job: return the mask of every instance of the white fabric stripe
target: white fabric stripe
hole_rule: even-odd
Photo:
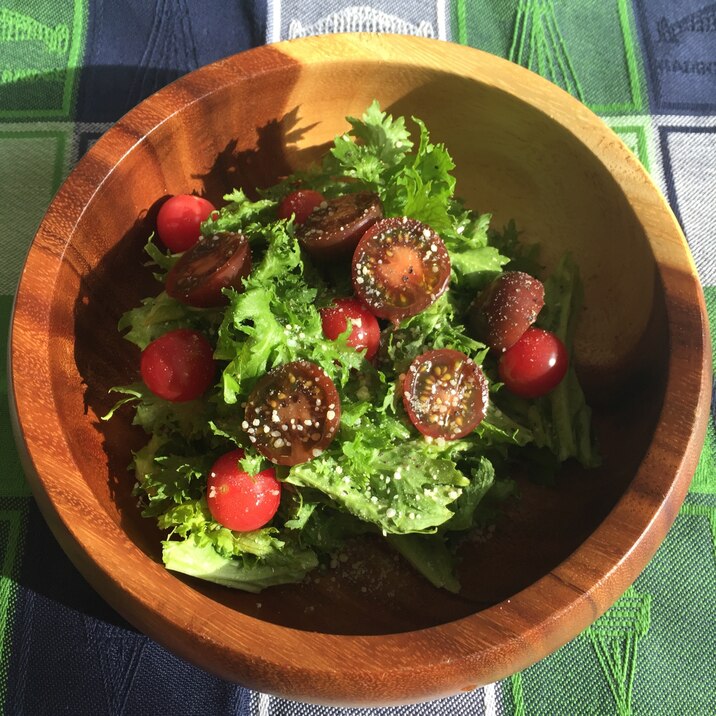
[[[258,709],[257,716],[270,716],[270,699],[271,697],[267,694],[258,692]]]
[[[267,19],[266,42],[271,43],[277,42],[284,38],[281,37],[281,0],[268,0],[267,11]],[[446,0],[436,0],[437,34],[438,39],[445,40],[449,40],[449,26],[448,5]]]
[[[693,132],[694,128],[677,127],[665,131],[665,137],[672,175],[675,196],[681,222],[703,285],[711,286],[716,285],[716,255],[714,240],[716,233],[716,221],[713,214],[716,203],[716,127],[708,127],[705,132]]]
[[[716,127],[716,115],[700,116],[681,115],[669,114],[652,115],[652,121],[659,126],[670,126],[675,125],[693,127]]]
[[[267,8],[267,43],[273,43],[281,40],[281,0],[269,0]]]
[[[497,707],[497,683],[492,683],[483,687],[483,695],[485,712],[485,716],[497,716],[498,712]]]
[[[339,0],[328,6],[319,3],[311,5],[294,0],[290,1],[268,0],[266,37],[269,42],[320,34],[339,32],[385,32],[432,37],[446,40],[449,35],[449,6],[446,0],[436,0],[432,8],[414,0],[405,0],[396,7],[386,0],[368,4],[356,3],[351,0]]]
[[[448,38],[447,31],[448,21],[446,9],[446,4],[445,0],[437,0],[436,10],[437,20],[438,39],[443,40],[447,40]]]

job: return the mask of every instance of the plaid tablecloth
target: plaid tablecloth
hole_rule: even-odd
[[[372,0],[362,4],[339,0],[311,3],[297,0],[0,0],[0,338],[5,342],[13,295],[26,249],[54,192],[76,161],[111,123],[142,99],[179,75],[219,58],[264,43],[311,34],[363,30],[417,34],[478,47],[529,67],[571,92],[600,115],[619,133],[657,180],[684,228],[702,279],[711,316],[716,305],[716,3],[700,0]],[[308,706],[257,693],[223,681],[181,661],[125,623],[92,590],[66,559],[42,520],[26,487],[11,437],[6,396],[8,375],[3,364],[0,373],[0,654],[0,702],[9,715],[232,714],[270,716],[319,716],[361,714],[461,715],[493,714],[563,716],[627,714],[691,716],[716,714],[716,476],[713,413],[706,445],[689,495],[662,547],[634,585],[602,619],[552,656],[502,682],[457,697],[411,707],[362,710]]]

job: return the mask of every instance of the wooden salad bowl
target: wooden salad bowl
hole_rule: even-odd
[[[414,702],[452,694],[500,679],[530,665],[574,637],[613,604],[649,561],[675,518],[690,483],[705,432],[711,383],[709,340],[703,298],[692,259],[675,218],[641,165],[605,124],[567,93],[527,70],[487,54],[453,44],[399,36],[339,35],[304,39],[251,50],[195,71],[152,96],[124,117],[94,145],[60,189],[36,235],[19,285],[11,336],[12,399],[25,470],[41,510],[65,551],[98,592],[136,627],[181,656],[221,676],[264,691],[311,702],[363,705]],[[567,249],[578,260],[586,287],[576,344],[576,363],[592,406],[604,465],[591,471],[567,464],[554,486],[520,478],[520,499],[509,503],[489,540],[474,540],[462,552],[460,595],[437,590],[376,544],[368,543],[338,568],[319,572],[305,584],[275,587],[255,596],[169,573],[160,562],[160,536],[152,521],[142,518],[131,494],[130,451],[143,441],[127,410],[108,423],[98,420],[115,402],[107,388],[136,380],[139,354],[115,328],[120,314],[159,289],[143,265],[142,248],[153,227],[158,200],[171,194],[197,192],[216,202],[232,187],[258,188],[317,159],[335,135],[346,130],[345,115],[359,116],[374,97],[393,114],[420,116],[457,161],[458,192],[472,208],[491,212],[498,228],[514,217],[527,242],[540,241],[547,268]]]

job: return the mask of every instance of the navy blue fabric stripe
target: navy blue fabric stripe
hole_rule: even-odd
[[[636,15],[645,52],[647,81],[649,86],[652,111],[659,113],[702,114],[716,111],[716,104],[713,100],[716,95],[716,2],[705,0],[634,0]]]
[[[90,5],[85,45],[84,65],[80,73],[75,119],[85,122],[113,122],[146,97],[183,74],[226,56],[263,44],[266,32],[266,0],[203,0],[197,3],[190,0],[94,0]]]
[[[10,715],[55,716],[60,713],[75,716],[116,716],[140,714],[170,714],[177,716],[204,714],[247,716],[248,691],[209,674],[183,661],[132,628],[97,595],[71,564],[49,531],[34,503],[29,512],[24,558],[19,577],[20,588],[15,610],[12,651],[7,684],[6,713]]]

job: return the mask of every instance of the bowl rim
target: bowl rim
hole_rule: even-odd
[[[346,34],[309,37],[262,46],[224,59],[190,73],[146,99],[116,123],[82,159],[60,188],[35,236],[22,273],[13,310],[9,348],[11,417],[24,469],[44,517],[74,564],[113,607],[142,631],[185,658],[228,678],[264,691],[313,702],[368,705],[413,702],[443,696],[500,679],[522,669],[566,643],[602,614],[638,576],[668,531],[687,492],[705,433],[711,380],[708,325],[702,291],[683,234],[671,210],[644,168],[606,124],[572,96],[525,68],[484,52],[444,41],[394,35]],[[197,592],[144,555],[107,516],[77,469],[62,475],[73,482],[73,495],[53,484],[51,452],[71,454],[57,415],[46,409],[42,431],[33,424],[29,408],[44,399],[36,394],[38,375],[30,375],[22,341],[31,338],[36,348],[31,362],[52,395],[49,329],[54,287],[67,244],[89,203],[127,154],[173,114],[246,77],[283,70],[289,65],[352,62],[401,62],[428,71],[442,71],[497,88],[547,115],[584,146],[607,168],[648,235],[663,289],[671,348],[665,394],[679,400],[665,400],[652,442],[627,491],[595,531],[572,554],[543,577],[505,601],[464,618],[418,631],[376,636],[351,636],[302,631],[253,618],[216,602],[213,607],[231,628],[223,628],[186,608]],[[28,275],[43,272],[48,290],[28,298]],[[673,339],[678,326],[692,325],[696,338],[687,344]],[[115,553],[113,561],[96,552],[96,529],[102,528],[104,549]],[[300,643],[303,663],[296,664],[288,647]],[[377,649],[391,655],[391,666],[372,658]],[[92,525],[74,518],[92,510]],[[165,597],[161,608],[154,597],[159,588]],[[101,147],[102,162],[94,160]]]

